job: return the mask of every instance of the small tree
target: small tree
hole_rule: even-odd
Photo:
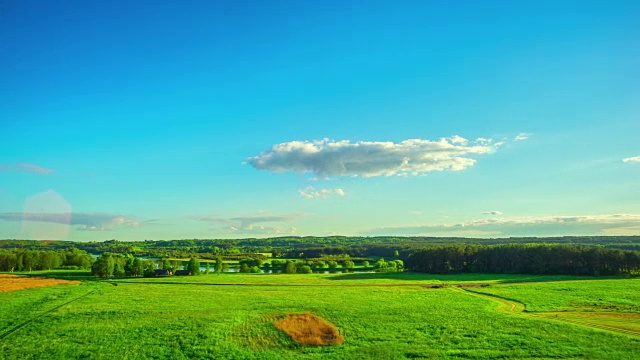
[[[384,271],[391,272],[396,272],[397,270],[397,263],[394,261],[390,261],[386,263],[386,267],[384,268],[380,268]]]
[[[240,265],[239,272],[244,273],[249,273],[251,269],[249,267],[246,263],[243,263]]]
[[[393,261],[396,265],[397,271],[401,272],[404,271],[404,262],[401,260],[395,260]]]
[[[189,261],[187,268],[187,269],[191,274],[192,275],[199,275],[200,273],[200,265],[199,260],[195,258],[191,258]]]
[[[114,265],[114,271],[113,273],[115,277],[121,277],[125,276],[126,273],[124,268],[120,261],[116,261]]]
[[[142,261],[138,258],[134,258],[132,266],[131,275],[134,276],[142,276],[144,272],[144,265]]]
[[[156,267],[156,263],[155,262],[150,260],[145,260],[147,261],[143,261],[143,276],[148,277],[153,276],[155,272]]]
[[[169,270],[167,271],[172,271],[172,267],[170,261],[168,259],[164,259],[162,262],[162,269]]]
[[[134,276],[133,273],[133,264],[135,259],[131,254],[127,254],[124,266],[124,270],[126,275],[129,276]]]
[[[223,272],[223,261],[221,256],[217,256],[216,258],[215,271],[219,274]]]
[[[173,260],[172,263],[172,270],[174,271],[182,269],[182,262],[178,260]]]
[[[387,262],[383,259],[385,258],[381,258],[374,264],[374,268],[378,270],[376,271],[385,271],[385,270],[387,267]]]
[[[287,261],[285,271],[285,273],[290,274],[295,274],[296,272],[296,266],[294,262],[292,261]]]
[[[328,261],[328,263],[327,263],[329,268],[333,269],[337,268],[338,264],[336,261]]]
[[[209,274],[210,272],[210,263],[208,262],[206,263],[205,274]]]
[[[304,274],[308,274],[312,273],[312,270],[310,266],[306,265],[305,265],[301,267],[300,266],[299,273]]]
[[[93,265],[92,270],[93,275],[100,277],[108,277],[113,276],[114,270],[115,262],[111,254],[107,253],[102,253]]]
[[[362,266],[365,267],[369,267],[370,265],[369,261],[363,261]]]

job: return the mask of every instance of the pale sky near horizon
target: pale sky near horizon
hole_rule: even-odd
[[[0,0],[0,239],[120,240],[263,237],[293,235],[405,235],[490,237],[572,235],[639,235],[640,223],[640,1],[612,1],[90,1]]]

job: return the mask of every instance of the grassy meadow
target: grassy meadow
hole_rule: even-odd
[[[525,303],[528,312],[591,311],[585,304],[606,303],[610,313],[637,314],[640,280],[630,279],[581,280],[573,277],[500,276],[475,274],[442,276],[401,273],[397,274],[274,275],[256,274],[213,274],[189,277],[123,279],[111,281],[86,281],[79,285],[65,285],[0,293],[0,359],[70,359],[75,358],[118,359],[204,358],[227,359],[276,359],[280,358],[327,359],[474,358],[550,358],[635,359],[640,352],[640,338],[553,318],[527,316],[500,310],[491,295]],[[274,322],[290,313],[312,313],[335,325],[345,340],[341,345],[321,347],[300,345],[276,328]],[[464,290],[455,287],[429,288],[424,285],[484,283],[491,286]],[[486,294],[473,297],[469,290]]]

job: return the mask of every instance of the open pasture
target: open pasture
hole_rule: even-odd
[[[637,337],[600,330],[576,324],[500,311],[494,300],[455,288],[429,288],[419,285],[454,281],[452,277],[402,274],[276,275],[213,274],[193,277],[175,277],[163,279],[136,279],[101,282],[88,281],[80,285],[34,289],[0,294],[0,357],[10,359],[29,357],[62,359],[77,358],[207,358],[228,359],[321,358],[352,359],[373,358],[385,359],[404,358],[599,358],[634,359],[640,351],[640,341]],[[274,326],[274,322],[288,314],[314,314],[336,326],[344,343],[331,346],[302,346]],[[470,282],[499,282],[498,276],[470,276]],[[473,291],[524,286],[539,286],[535,284],[495,285]],[[591,282],[593,287],[604,286],[609,282],[632,282],[636,280],[600,280]],[[561,281],[547,284],[553,286],[581,282]],[[17,324],[24,324],[18,330],[8,333]],[[245,284],[216,286],[208,283]],[[464,276],[455,276],[456,281],[464,282]]]

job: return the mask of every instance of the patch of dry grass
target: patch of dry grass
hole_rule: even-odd
[[[0,274],[0,292],[6,292],[15,291],[32,288],[36,288],[64,284],[79,284],[81,281],[72,281],[57,279],[28,277],[6,274]]]
[[[323,319],[311,314],[306,313],[304,314],[289,314],[286,318],[275,321],[274,323],[276,327],[284,332],[297,342],[306,345],[336,345],[344,342],[344,338],[339,334],[338,330],[334,325]]]

